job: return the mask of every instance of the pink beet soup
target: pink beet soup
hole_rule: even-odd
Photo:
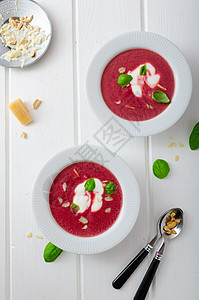
[[[98,235],[109,229],[116,221],[121,211],[123,200],[122,191],[119,183],[115,176],[106,168],[98,164],[91,162],[78,162],[68,166],[59,173],[54,180],[51,187],[49,197],[49,202],[52,215],[58,224],[69,233],[76,236],[85,237],[90,237]],[[89,180],[96,183],[93,190],[91,191],[86,190],[85,184]]]
[[[106,104],[111,111],[118,116],[124,119],[132,121],[143,121],[151,119],[162,113],[170,104],[160,103],[156,102],[151,95],[155,91],[161,91],[165,93],[171,101],[174,94],[175,84],[173,71],[166,60],[158,54],[152,51],[144,49],[132,49],[121,53],[114,57],[107,65],[103,73],[101,81],[101,90],[103,98]],[[134,78],[128,85],[122,88],[118,83],[118,78],[121,73],[130,75]],[[145,65],[147,69],[147,73],[144,75],[140,75],[140,70],[143,65]]]

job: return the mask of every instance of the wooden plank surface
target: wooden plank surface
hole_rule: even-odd
[[[198,65],[199,38],[198,33],[199,25],[197,13],[199,8],[199,4],[197,0],[190,1],[186,0],[168,1],[149,0],[147,4],[148,26],[148,30],[162,35],[174,42],[181,50],[187,59],[192,71],[193,79],[193,92],[190,104],[187,110],[181,119],[173,126],[165,132],[152,137],[151,149],[152,161],[158,158],[166,159],[170,163],[171,171],[167,179],[160,181],[152,176],[152,185],[151,187],[154,211],[156,217],[170,207],[180,206],[184,210],[185,216],[184,228],[181,236],[167,245],[164,258],[154,285],[155,299],[160,299],[164,300],[168,299],[167,290],[173,299],[197,299],[199,292],[198,282],[199,278],[199,264],[196,258],[198,254],[199,245],[197,221],[198,217],[197,212],[199,208],[197,182],[198,177],[197,172],[199,161],[198,151],[191,151],[188,145],[188,141],[190,133],[193,127],[198,121],[198,117],[199,105],[197,93],[197,88],[199,76]],[[177,143],[180,142],[184,144],[184,148],[177,147],[169,148],[166,146],[172,141]],[[174,159],[175,155],[179,155],[179,161],[175,162]]]
[[[141,191],[141,206],[139,218],[134,228],[125,241],[113,249],[101,254],[81,257],[81,265],[82,279],[81,283],[83,299],[119,299],[123,298],[130,299],[134,293],[142,277],[143,271],[146,269],[147,261],[140,267],[140,271],[135,273],[122,289],[118,291],[113,289],[111,283],[113,279],[132,258],[145,244],[148,237],[148,230],[150,226],[150,211],[148,208],[148,185],[147,171],[148,157],[146,156],[147,148],[147,139],[143,138],[132,138],[118,153],[131,167],[138,181]],[[85,95],[85,78],[87,69],[92,57],[101,46],[114,36],[124,32],[137,30],[141,30],[140,7],[140,1],[117,1],[113,0],[105,1],[98,1],[86,0],[86,1],[76,1],[76,7],[78,19],[77,30],[78,85],[78,102],[80,122],[79,131],[79,143],[83,143],[88,142],[97,144],[97,140],[95,139],[96,133],[103,125],[97,119],[91,110]],[[114,148],[102,141],[106,147],[115,152]]]
[[[55,2],[38,1],[48,12],[53,25],[53,39],[47,54],[36,64],[27,68],[10,71],[9,84],[9,102],[19,97],[26,103],[34,122],[24,128],[10,113],[10,128],[9,133],[10,149],[9,167],[10,209],[10,226],[11,234],[10,239],[11,255],[10,259],[11,267],[10,285],[11,289],[11,299],[15,300],[68,299],[73,299],[77,298],[76,256],[65,252],[54,264],[48,264],[43,261],[43,250],[48,240],[44,239],[37,239],[35,235],[41,233],[34,221],[32,213],[32,203],[31,194],[34,179],[41,167],[48,159],[59,151],[74,144],[74,131],[73,126],[74,120],[73,97],[73,58],[72,35],[72,0]],[[43,101],[37,110],[32,110],[32,103],[37,98]],[[18,136],[22,130],[28,133],[27,141]],[[33,233],[33,237],[29,239],[25,235],[29,231]]]
[[[197,186],[198,151],[192,152],[188,146],[188,139],[191,129],[198,120],[197,82],[199,77],[198,62],[199,39],[198,34],[199,24],[197,15],[199,4],[197,0],[169,0],[165,1],[155,0],[82,0],[50,1],[38,0],[48,13],[53,25],[53,39],[47,54],[36,64],[24,70],[7,70],[0,68],[1,87],[0,92],[1,105],[0,110],[0,165],[2,173],[0,184],[1,202],[0,219],[0,243],[5,246],[1,249],[0,264],[0,287],[2,300],[56,300],[72,300],[131,299],[135,292],[153,256],[149,256],[120,291],[116,291],[111,286],[111,281],[145,244],[154,232],[154,225],[160,214],[170,207],[181,206],[185,212],[185,224],[182,235],[167,245],[164,257],[147,299],[155,300],[178,299],[185,300],[198,298],[199,264],[197,258],[199,247],[197,236],[197,211],[198,207]],[[132,138],[118,153],[131,167],[137,179],[141,192],[141,207],[139,217],[133,230],[123,242],[111,250],[98,255],[82,256],[64,253],[52,264],[45,264],[41,256],[47,241],[44,237],[41,241],[34,236],[41,233],[32,216],[31,199],[32,184],[37,173],[46,160],[66,147],[87,142],[98,145],[95,135],[102,125],[91,110],[85,94],[85,78],[87,69],[92,57],[101,46],[113,37],[121,33],[136,30],[147,30],[161,34],[175,43],[184,53],[190,65],[193,76],[193,93],[190,105],[184,115],[173,127],[161,134],[147,138]],[[19,97],[25,101],[35,122],[24,128],[8,110],[8,103]],[[164,158],[170,163],[171,171],[167,179],[160,181],[153,176],[151,170],[153,161],[158,158]],[[43,101],[37,111],[32,111],[32,103],[37,97]],[[167,146],[171,141],[184,143],[185,147],[168,148]],[[19,137],[21,131],[28,132],[28,137],[25,141]],[[25,234],[30,231],[34,234],[29,240]],[[115,147],[105,144],[109,149],[118,152]],[[179,162],[174,161],[175,154],[180,156]]]

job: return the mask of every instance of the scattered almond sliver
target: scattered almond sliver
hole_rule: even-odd
[[[106,200],[104,201],[112,201],[114,199],[110,196],[106,196],[104,199]]]
[[[179,159],[179,156],[177,154],[174,159],[176,161],[180,160]]]
[[[121,100],[117,100],[119,101],[115,101],[116,104],[121,104]]]
[[[126,70],[126,68],[124,67],[122,67],[118,69],[119,73],[124,73]]]
[[[35,236],[39,239],[43,239],[43,236],[36,234]]]
[[[38,99],[36,99],[33,103],[33,109],[37,109],[41,103],[42,102]]]
[[[83,229],[87,229],[88,226],[86,225],[81,228]]]
[[[105,211],[106,213],[110,213],[111,212],[111,208],[107,208]]]
[[[82,224],[87,224],[88,222],[88,221],[85,217],[81,216],[79,220]]]
[[[131,109],[135,109],[135,107],[128,105],[126,105],[126,107]]]
[[[66,191],[67,186],[65,181],[62,186],[64,191]]]
[[[73,170],[75,174],[79,177],[79,175],[76,169]]]
[[[164,90],[168,90],[159,84],[157,84],[158,87]]]
[[[172,141],[169,145],[168,143],[168,148],[170,148],[174,146],[174,143]]]
[[[58,198],[59,203],[63,204],[61,203],[63,203],[63,199],[62,198]]]
[[[69,207],[70,206],[70,202],[66,202],[68,203],[64,203],[63,202],[62,207]]]
[[[27,238],[31,238],[32,236],[32,232],[28,232],[26,235]]]
[[[179,147],[184,147],[184,144],[180,142],[178,142]]]
[[[20,137],[26,139],[27,137],[27,133],[25,132],[21,132],[20,135]]]

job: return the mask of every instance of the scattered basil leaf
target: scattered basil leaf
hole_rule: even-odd
[[[170,172],[170,168],[168,163],[164,160],[160,159],[157,159],[153,164],[153,173],[157,178],[162,179],[166,177],[167,177],[168,173]]]
[[[194,127],[190,135],[189,140],[190,149],[193,150],[195,150],[199,148],[199,121]]]
[[[130,82],[133,78],[131,75],[125,74],[121,74],[120,76],[119,74],[118,80],[118,84],[122,87],[123,87],[129,84]]]
[[[50,242],[46,245],[46,246],[44,250],[44,254],[43,255],[45,262],[52,262],[60,255],[63,250],[62,250]]]
[[[170,99],[168,97],[164,92],[160,91],[154,91],[152,95],[154,100],[157,102],[162,103],[169,103],[170,101]]]
[[[107,195],[110,195],[115,193],[115,184],[114,183],[110,181],[110,182],[107,183],[105,189],[105,191]]]
[[[147,73],[147,69],[146,65],[143,65],[140,69],[140,75],[145,75]]]
[[[77,204],[73,203],[71,205],[71,212],[74,214],[76,214],[79,209],[80,211],[80,208]]]
[[[87,180],[84,186],[85,187],[85,191],[86,190],[89,192],[93,191],[95,187],[95,181],[92,177],[91,179]]]

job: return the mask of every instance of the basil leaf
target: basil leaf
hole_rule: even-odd
[[[133,78],[131,75],[125,74],[121,74],[120,76],[119,74],[118,80],[118,84],[122,87],[123,87],[129,84],[130,82]]]
[[[147,69],[146,65],[143,65],[140,69],[140,75],[145,75],[147,73]]]
[[[162,103],[169,103],[170,101],[170,99],[168,97],[164,92],[160,91],[154,91],[152,95],[154,100],[157,102]]]
[[[74,214],[76,214],[79,209],[80,211],[80,208],[77,204],[73,203],[71,205],[71,212]]]
[[[86,190],[89,192],[93,191],[95,187],[95,181],[92,177],[91,179],[87,180],[84,186],[85,187],[85,191]]]
[[[190,135],[189,140],[190,149],[193,150],[195,150],[199,148],[199,121],[194,127]]]
[[[114,183],[110,181],[110,182],[107,183],[105,189],[105,191],[107,195],[114,194],[115,192],[115,184]]]
[[[60,255],[63,250],[62,250],[50,242],[46,245],[46,246],[44,250],[44,254],[43,255],[45,262],[52,262]]]
[[[153,164],[153,173],[157,178],[162,179],[166,177],[170,171],[170,168],[168,164],[165,160],[159,159],[157,159]]]

